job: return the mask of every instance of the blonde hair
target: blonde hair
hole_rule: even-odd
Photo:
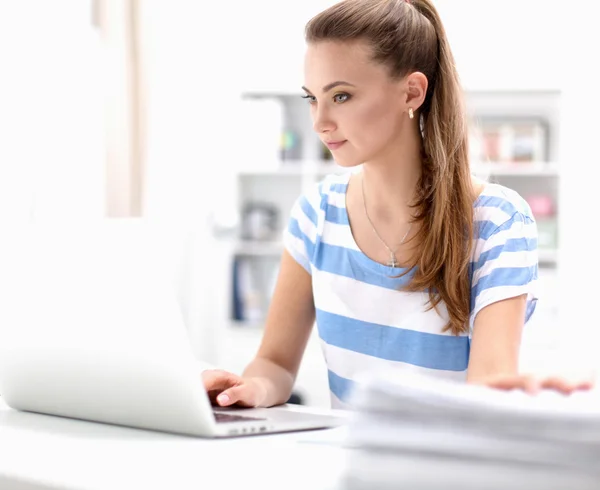
[[[416,272],[406,287],[406,291],[429,291],[429,308],[435,308],[443,301],[447,308],[449,321],[445,329],[457,334],[468,331],[470,308],[470,260],[473,243],[473,204],[475,199],[468,159],[468,126],[462,91],[453,56],[439,14],[429,0],[343,0],[312,18],[305,27],[306,41],[310,43],[326,40],[343,41],[364,40],[371,46],[374,60],[388,66],[393,79],[400,79],[415,71],[422,72],[428,79],[428,87],[424,102],[418,112],[423,136],[422,153],[422,174],[417,190],[417,197],[414,203],[414,221],[420,223],[418,234],[413,238],[420,246],[408,267]]]

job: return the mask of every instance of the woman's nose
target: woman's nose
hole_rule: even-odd
[[[330,132],[335,129],[335,124],[326,110],[322,106],[314,109],[313,116],[313,128],[317,133]]]

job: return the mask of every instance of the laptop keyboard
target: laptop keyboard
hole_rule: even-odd
[[[265,418],[261,418],[245,416],[219,412],[213,412],[217,423],[229,423],[234,422],[253,421],[268,420]]]

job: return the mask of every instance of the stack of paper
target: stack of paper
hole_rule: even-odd
[[[558,489],[600,489],[600,394],[594,392],[578,393],[568,396],[549,391],[533,396],[520,391],[506,392],[482,387],[388,371],[374,374],[358,384],[353,401],[356,413],[349,430],[350,461],[344,479],[344,488],[372,490],[406,488],[411,490],[428,489]]]

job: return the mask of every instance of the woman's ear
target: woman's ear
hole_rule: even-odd
[[[422,72],[413,72],[405,78],[405,101],[406,105],[415,111],[419,109],[423,103],[427,94],[428,82],[427,78]]]

